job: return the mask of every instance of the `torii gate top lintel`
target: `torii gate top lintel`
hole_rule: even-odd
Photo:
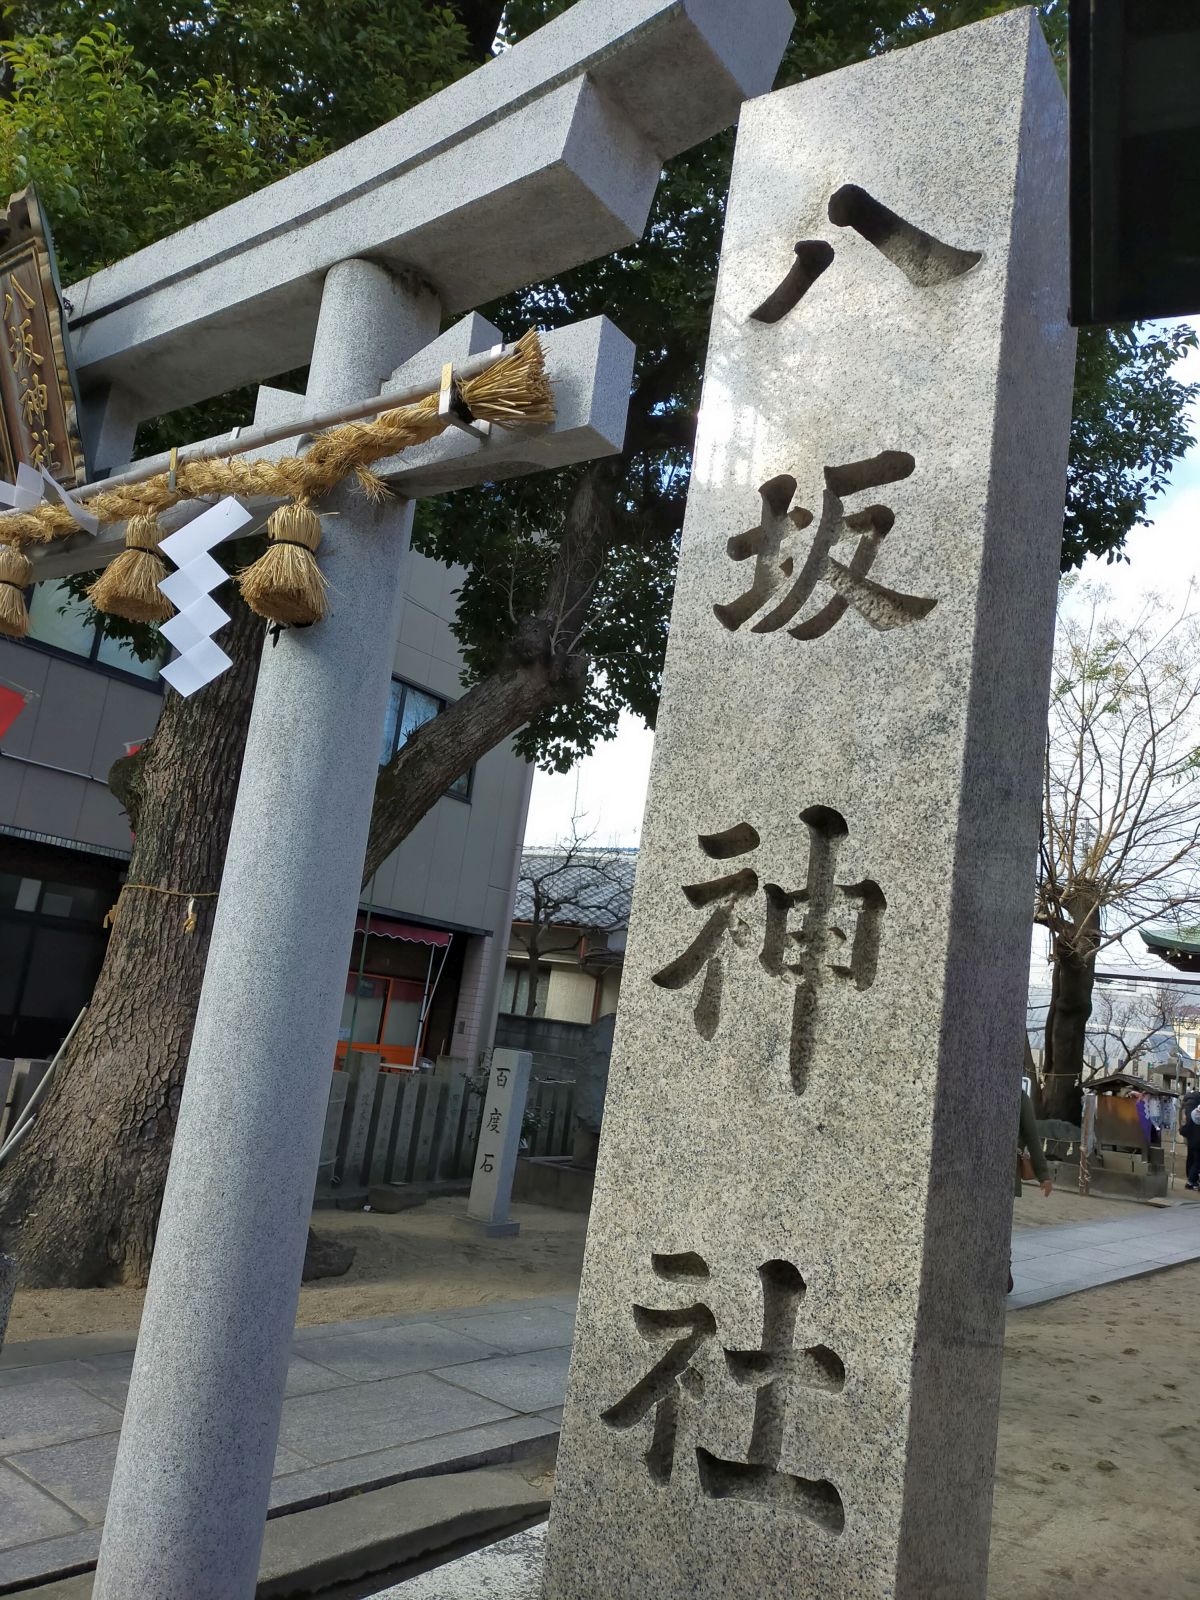
[[[641,237],[663,161],[735,121],[743,99],[769,89],[794,19],[783,0],[580,0],[526,40],[382,127],[316,163],[126,258],[68,290],[75,362],[84,390],[108,383],[133,392],[145,417],[304,365],[311,351],[324,273],[337,261],[355,255],[417,272],[433,286],[446,313],[462,311],[616,249]]]

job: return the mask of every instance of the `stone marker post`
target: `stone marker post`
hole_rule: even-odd
[[[1072,392],[1073,338],[1066,324],[1065,99],[1033,10],[1017,12],[754,101],[741,119],[622,991],[547,1556],[546,1600],[982,1600],[985,1589],[1039,788]]]
[[[488,1237],[516,1236],[521,1225],[509,1218],[509,1209],[531,1069],[531,1052],[496,1049],[492,1051],[492,1063],[485,1097],[466,1222]]]

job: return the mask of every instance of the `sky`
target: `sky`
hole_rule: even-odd
[[[637,846],[653,749],[653,736],[636,717],[622,715],[616,738],[602,745],[568,774],[550,775],[540,771],[535,775],[526,835],[526,844],[548,846],[570,834],[573,814],[580,817],[580,831],[591,833],[595,844]],[[1152,508],[1153,526],[1136,530],[1126,542],[1129,564],[1089,560],[1082,578],[1103,583],[1110,593],[1112,609],[1135,617],[1148,591],[1158,594],[1169,603],[1182,601],[1190,578],[1200,576],[1200,442],[1177,465],[1169,487]],[[1178,368],[1183,381],[1200,381],[1200,352],[1193,352]],[[1200,407],[1194,406],[1192,431],[1200,441]],[[1143,966],[1139,951],[1127,951],[1129,960]]]
[[[1149,594],[1160,598],[1168,608],[1177,609],[1186,605],[1189,585],[1200,578],[1200,402],[1191,407],[1191,430],[1197,441],[1176,466],[1169,487],[1151,509],[1152,525],[1135,530],[1125,543],[1130,562],[1107,565],[1100,559],[1087,562],[1081,574],[1083,580],[1105,586],[1111,597],[1110,610],[1135,619]],[[1166,981],[1175,976],[1170,968],[1149,953],[1136,932],[1102,953],[1097,965],[1099,971],[1146,973]],[[1035,983],[1048,981],[1048,936],[1044,930],[1034,930],[1031,957],[1031,978]],[[1191,352],[1176,370],[1184,382],[1200,382],[1200,352]],[[1200,610],[1200,593],[1195,603]]]

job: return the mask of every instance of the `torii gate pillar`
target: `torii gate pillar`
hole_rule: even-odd
[[[240,1600],[254,1592],[336,1035],[347,938],[357,906],[400,609],[414,502],[390,500],[377,509],[344,489],[325,508],[339,511],[321,548],[333,613],[321,627],[287,630],[263,655],[96,1577],[95,1600]],[[406,290],[384,267],[356,259],[333,267],[326,278],[307,399],[326,406],[374,392],[393,367],[436,335],[440,308],[431,292]]]

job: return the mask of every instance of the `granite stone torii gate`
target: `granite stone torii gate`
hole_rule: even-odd
[[[285,633],[263,657],[95,1583],[96,1600],[243,1600],[254,1592],[345,964],[359,889],[415,497],[620,450],[634,356],[628,341],[603,317],[547,335],[545,346],[558,420],[542,435],[446,436],[374,468],[405,497],[377,510],[343,487],[319,509],[341,513],[321,548],[333,606],[320,626]],[[421,380],[498,342],[496,330],[472,313],[439,335],[443,318],[626,245],[643,233],[663,161],[734,122],[744,99],[769,89],[793,22],[784,0],[582,0],[550,25],[438,95],[333,155],[69,288],[73,355],[82,390],[84,432],[93,476],[127,463],[138,421],[308,363],[306,396],[260,387],[255,423],[296,422],[296,438],[264,454],[294,451],[307,417]],[[121,549],[121,528],[32,551],[37,580],[97,568]],[[184,524],[202,508],[194,503],[163,514],[166,527]]]

